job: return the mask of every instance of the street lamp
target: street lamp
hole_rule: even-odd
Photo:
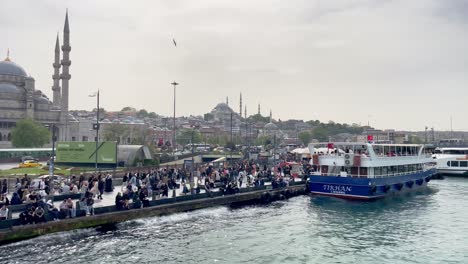
[[[53,124],[49,127],[52,129],[52,152],[51,157],[49,161],[49,176],[53,177],[55,166],[54,164],[55,160],[55,143],[57,139],[56,136],[55,131],[56,133],[56,126],[57,125]]]
[[[174,95],[173,112],[173,147],[172,145],[173,150],[174,162],[176,159],[175,155],[176,137],[176,124],[175,120],[176,116],[176,86],[180,84],[175,81],[174,82],[170,84],[173,85],[174,90],[173,91]]]
[[[96,131],[96,136],[95,143],[96,141],[95,150],[95,167],[96,173],[98,170],[98,155],[99,137],[99,126],[100,128],[99,119],[99,112],[100,108],[99,103],[100,92],[98,89],[97,93],[90,95],[90,97],[97,97],[97,105],[96,118],[96,122],[97,123],[93,124],[93,129],[97,130]]]

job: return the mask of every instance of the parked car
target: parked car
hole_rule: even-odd
[[[39,160],[31,156],[23,156],[22,158],[21,156],[20,162],[23,163],[28,160],[39,162],[37,161]]]
[[[18,167],[21,168],[27,168],[36,167],[40,167],[43,165],[34,160],[26,160],[22,163],[20,163]]]

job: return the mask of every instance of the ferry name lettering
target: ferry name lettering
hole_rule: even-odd
[[[332,193],[340,193],[342,194],[353,191],[351,186],[333,185],[323,185],[323,189]]]

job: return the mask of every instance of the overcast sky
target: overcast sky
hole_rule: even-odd
[[[187,0],[147,1],[87,0],[74,1],[54,0],[0,0],[0,50],[3,56],[10,47],[12,60],[23,66],[36,81],[36,87],[51,97],[55,37],[59,30],[61,42],[65,10],[69,10],[72,49],[71,60],[70,109],[92,109],[96,100],[87,96],[97,89],[101,89],[101,105],[107,110],[119,110],[125,106],[145,109],[164,115],[172,115],[172,90],[170,83],[175,80],[180,83],[177,93],[177,115],[202,114],[208,112],[217,104],[229,96],[230,105],[238,112],[240,91],[250,114],[257,112],[257,103],[261,104],[263,116],[268,114],[271,108],[275,119],[302,119],[367,124],[380,128],[422,130],[427,126],[440,130],[450,130],[450,115],[455,130],[468,130],[468,0],[303,0],[273,1],[253,0]],[[172,42],[172,37],[177,41],[177,49]]]

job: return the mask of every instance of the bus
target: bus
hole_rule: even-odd
[[[52,148],[15,148],[11,149],[0,149],[0,163],[22,162],[22,157],[29,156],[36,159],[41,161],[45,161],[49,159],[52,155]]]

